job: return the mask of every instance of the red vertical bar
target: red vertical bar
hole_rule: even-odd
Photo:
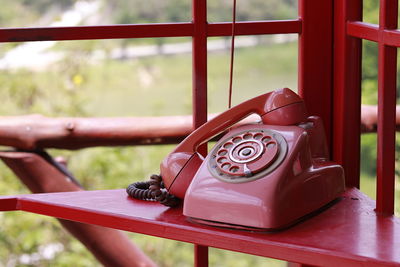
[[[207,121],[207,24],[206,15],[207,9],[206,4],[206,0],[193,0],[192,7],[194,28],[193,43],[193,73],[192,71],[193,79],[193,105],[194,127],[197,128]]]
[[[193,93],[192,92],[193,101],[192,99],[193,107],[193,124],[194,128],[198,128],[207,121],[207,4],[206,0],[192,0],[192,12],[194,28],[194,31],[192,43],[193,47],[192,58],[193,62],[192,69],[192,87]],[[208,247],[195,244],[194,247],[194,262],[196,267],[208,267]],[[200,146],[199,152],[205,155],[207,152],[207,144]]]
[[[207,121],[207,4],[206,0],[192,0],[192,11],[194,30],[192,43],[193,47],[192,58],[192,82],[193,124],[193,128],[198,128]],[[208,247],[195,244],[194,247],[194,262],[196,267],[204,267],[208,266]],[[204,155],[207,153],[207,146],[203,145],[200,149],[200,153]]]
[[[194,266],[197,267],[207,267],[208,265],[208,247],[195,244],[194,247],[195,252],[194,255],[195,255],[194,262]]]
[[[193,94],[192,92],[193,114],[193,127],[198,128],[207,121],[207,4],[206,0],[192,0],[192,11],[194,30],[192,43],[193,47],[192,58],[192,86]],[[204,267],[208,266],[208,247],[195,244],[194,247],[194,262],[196,267]],[[207,144],[200,146],[199,152],[205,155],[207,152]]]
[[[334,3],[334,45],[334,79],[333,83],[334,87],[333,120],[333,159],[344,167],[346,179],[346,185],[350,187],[359,187],[360,161],[360,124],[361,102],[361,40],[348,36],[346,29],[348,21],[360,21],[362,18],[362,0],[336,0]]]
[[[207,4],[206,0],[192,0],[192,11],[194,30],[192,44],[193,48],[192,57],[192,92],[193,114],[193,127],[196,129],[207,121]],[[207,148],[205,144],[199,148],[199,152],[204,155],[207,153]]]
[[[319,116],[323,119],[327,135],[329,146],[331,145],[331,130],[332,112],[331,108],[332,94],[332,67],[333,45],[333,30],[332,26],[333,20],[333,4],[332,0],[321,1],[319,0],[299,0],[299,16],[302,22],[302,30],[299,37],[299,60],[298,81],[299,92],[305,100],[307,108],[309,114]]]
[[[388,46],[380,42],[383,41],[380,37],[379,44],[378,71],[378,134],[377,157],[377,196],[376,211],[380,213],[389,214],[393,214],[394,210],[395,163],[395,142],[396,120],[396,103],[397,57],[397,48]],[[385,29],[397,29],[398,0],[380,0],[380,24],[379,29],[382,34]]]

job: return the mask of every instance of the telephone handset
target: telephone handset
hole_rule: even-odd
[[[161,164],[161,176],[168,191],[179,198],[183,198],[193,176],[203,161],[201,155],[197,153],[196,149],[202,144],[231,127],[244,118],[253,113],[258,114],[264,124],[281,125],[291,125],[307,121],[306,112],[303,100],[296,94],[288,88],[284,88],[268,93],[264,94],[244,102],[220,114],[220,115],[209,121],[197,129],[178,145],[173,152],[168,155]]]
[[[317,117],[307,117],[306,109],[303,100],[295,93],[286,87],[248,100],[222,113],[195,130],[164,159],[160,167],[160,174],[165,187],[169,193],[162,189],[157,181],[160,177],[155,175],[148,184],[137,183],[127,189],[129,195],[143,199],[155,198],[164,202],[173,198],[171,194],[184,200],[183,214],[192,220],[202,223],[241,229],[260,230],[281,228],[287,226],[336,199],[344,190],[344,176],[342,167],[328,160],[328,153],[322,121]],[[220,139],[205,159],[197,152],[199,146],[228,129],[228,133]],[[231,127],[236,123],[253,113],[259,114],[262,123]]]

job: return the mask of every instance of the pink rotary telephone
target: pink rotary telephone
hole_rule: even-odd
[[[339,197],[344,190],[344,174],[341,166],[330,161],[322,122],[319,117],[308,117],[303,100],[289,88],[285,88],[264,94],[244,102],[222,113],[195,130],[166,157],[161,164],[161,177],[168,192],[184,200],[183,214],[192,220],[207,224],[241,229],[260,230],[275,229],[288,226]],[[197,152],[198,147],[215,136],[229,130],[214,147],[205,159]],[[254,112],[261,117],[262,123],[231,127],[236,123]]]

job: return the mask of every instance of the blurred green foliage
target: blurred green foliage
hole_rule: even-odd
[[[129,1],[121,0],[105,1],[106,7],[112,11],[113,20],[117,23],[125,24],[128,23],[150,23],[173,22],[185,22],[191,20],[191,1],[185,0],[167,0],[163,1],[155,0],[149,0],[145,1],[139,0],[133,0]],[[297,0],[271,0],[267,1],[261,0],[253,0],[251,1],[237,1],[237,20],[249,21],[250,20],[262,20],[285,19],[296,18],[297,14]],[[207,2],[207,15],[209,21],[228,21],[232,20],[232,1],[228,0],[215,0]]]
[[[56,10],[60,11],[64,9],[72,6],[77,0],[59,0],[55,1],[51,0],[14,0],[12,1],[3,1],[2,6],[0,10],[0,27],[16,27],[29,26],[33,24],[35,25],[41,21],[45,16],[50,13],[53,13],[48,11]]]

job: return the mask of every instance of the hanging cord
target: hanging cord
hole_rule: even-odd
[[[126,189],[127,193],[130,197],[142,200],[157,201],[166,206],[173,207],[177,206],[179,204],[180,200],[176,197],[168,192],[165,188],[160,175],[155,175],[151,175],[150,180],[145,182],[138,182],[130,184]]]
[[[235,42],[235,36],[236,16],[236,0],[233,0],[232,17],[232,28],[231,41],[230,68],[230,72],[229,91],[229,101],[228,108],[231,108],[232,102],[232,95],[233,75],[234,58]]]

